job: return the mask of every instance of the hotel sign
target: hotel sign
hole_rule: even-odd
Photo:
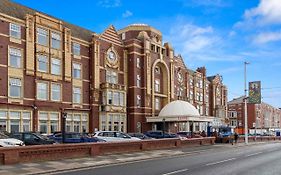
[[[255,104],[260,104],[261,102],[261,83],[260,81],[257,81],[253,82],[249,82],[249,101],[247,102]]]

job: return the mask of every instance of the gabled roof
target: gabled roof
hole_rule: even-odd
[[[240,104],[244,102],[244,100],[245,96],[240,96],[242,97],[235,98],[227,103],[229,104],[227,105],[232,104]]]
[[[177,61],[179,65],[187,70],[186,64],[185,64],[183,59],[181,55],[176,56],[174,57]]]
[[[123,42],[117,32],[113,25],[111,25],[100,35],[100,39],[101,39],[112,42],[113,44],[120,45],[122,46],[123,44]]]
[[[26,14],[35,15],[36,12],[43,14],[52,18],[60,20],[61,19],[56,18],[44,13],[38,11],[19,4],[14,2],[10,0],[0,0],[0,13],[6,14],[6,15],[25,20]],[[78,26],[71,24],[68,23],[64,21],[62,21],[64,26],[65,26],[70,29],[71,29],[72,36],[87,41],[91,41],[92,39],[92,35],[95,33],[93,32]]]

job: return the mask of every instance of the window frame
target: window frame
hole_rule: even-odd
[[[81,44],[74,42],[72,44],[72,51],[73,55],[80,56],[81,54]]]
[[[62,73],[62,60],[58,58],[51,58],[51,74],[54,75],[60,76]],[[59,73],[56,73],[54,69],[52,68],[59,66]],[[59,61],[59,64],[54,63],[52,62],[56,60],[57,61]]]
[[[13,47],[9,47],[9,65],[10,67],[19,69],[23,67],[23,56],[22,49]],[[17,65],[15,66],[11,64],[12,61],[10,60],[15,57],[17,63],[19,62],[20,65],[19,66]]]
[[[72,102],[75,104],[82,104],[82,87],[74,86],[73,87],[73,91],[72,95],[73,97]],[[80,96],[80,102],[75,101],[75,94],[81,95]],[[77,91],[75,93],[75,88],[76,90],[79,89],[80,91],[80,93],[76,93]]]
[[[9,25],[9,36],[16,39],[21,39],[21,26],[19,24],[11,23]],[[18,33],[16,35],[16,36],[11,34],[13,33],[12,32]],[[15,28],[18,28],[16,31]]]
[[[8,81],[9,85],[9,97],[14,98],[22,98],[23,95],[22,94],[23,88],[22,90],[23,87],[22,78],[16,77],[9,77],[9,83]],[[14,86],[19,87],[19,96],[12,96],[11,93],[12,87],[10,86]],[[11,82],[12,79],[17,80],[21,80],[19,81],[20,83],[19,84],[21,85],[12,85]],[[14,84],[16,84],[15,82]]]
[[[160,85],[160,80],[157,79],[155,80],[154,91],[160,93],[161,90]]]
[[[82,64],[81,63],[73,62],[72,67],[72,77],[75,79],[82,79]],[[76,77],[75,74],[76,71],[74,70],[79,70],[80,74],[79,72],[79,77]],[[79,69],[74,68],[76,67],[79,66]]]
[[[51,96],[51,101],[61,101],[62,97],[62,87],[60,83],[51,83],[51,88],[50,86],[51,90],[50,88]],[[54,88],[54,85],[59,87],[59,92],[58,90],[59,94],[59,98],[58,99],[54,99],[53,96],[54,92],[52,91],[54,91],[53,86]]]
[[[49,100],[49,82],[43,81],[40,81],[36,82],[36,99],[39,100],[45,101]],[[39,84],[45,84],[46,86],[46,93],[45,91],[46,98],[43,98],[39,97],[39,90],[43,90],[41,89],[37,89],[39,88]]]
[[[62,38],[60,33],[59,32],[51,31],[51,48],[54,49],[60,50],[62,46]],[[58,48],[57,45],[55,44],[59,44]]]
[[[37,57],[37,62],[38,66],[37,64],[37,69],[39,72],[48,73],[49,71],[49,59],[47,55],[42,54],[38,54]],[[44,70],[40,69],[40,63],[44,63],[43,62],[39,60],[43,58],[42,57],[46,58],[46,63],[45,61],[46,66],[46,70]]]
[[[49,30],[41,27],[37,27],[36,30],[36,38],[37,36],[36,41],[36,43],[40,45],[47,46],[49,46]],[[41,43],[39,39],[39,34],[41,37],[45,37],[46,43]],[[46,32],[46,34],[45,36],[43,32]],[[42,30],[42,32],[39,31]]]

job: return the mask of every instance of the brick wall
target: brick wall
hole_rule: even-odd
[[[39,161],[50,160],[56,160],[68,158],[80,157],[95,156],[107,154],[117,153],[134,152],[152,150],[183,147],[192,146],[196,146],[210,144],[214,144],[215,137],[208,138],[200,138],[184,140],[176,139],[166,139],[148,140],[132,142],[105,143],[92,143],[70,144],[44,145],[32,146],[19,147],[7,148],[0,148],[0,164],[14,164],[18,163]]]

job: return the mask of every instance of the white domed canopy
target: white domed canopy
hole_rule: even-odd
[[[197,109],[191,104],[185,101],[177,100],[170,103],[165,106],[164,107],[160,112],[158,116],[161,117],[199,117],[200,115]]]

